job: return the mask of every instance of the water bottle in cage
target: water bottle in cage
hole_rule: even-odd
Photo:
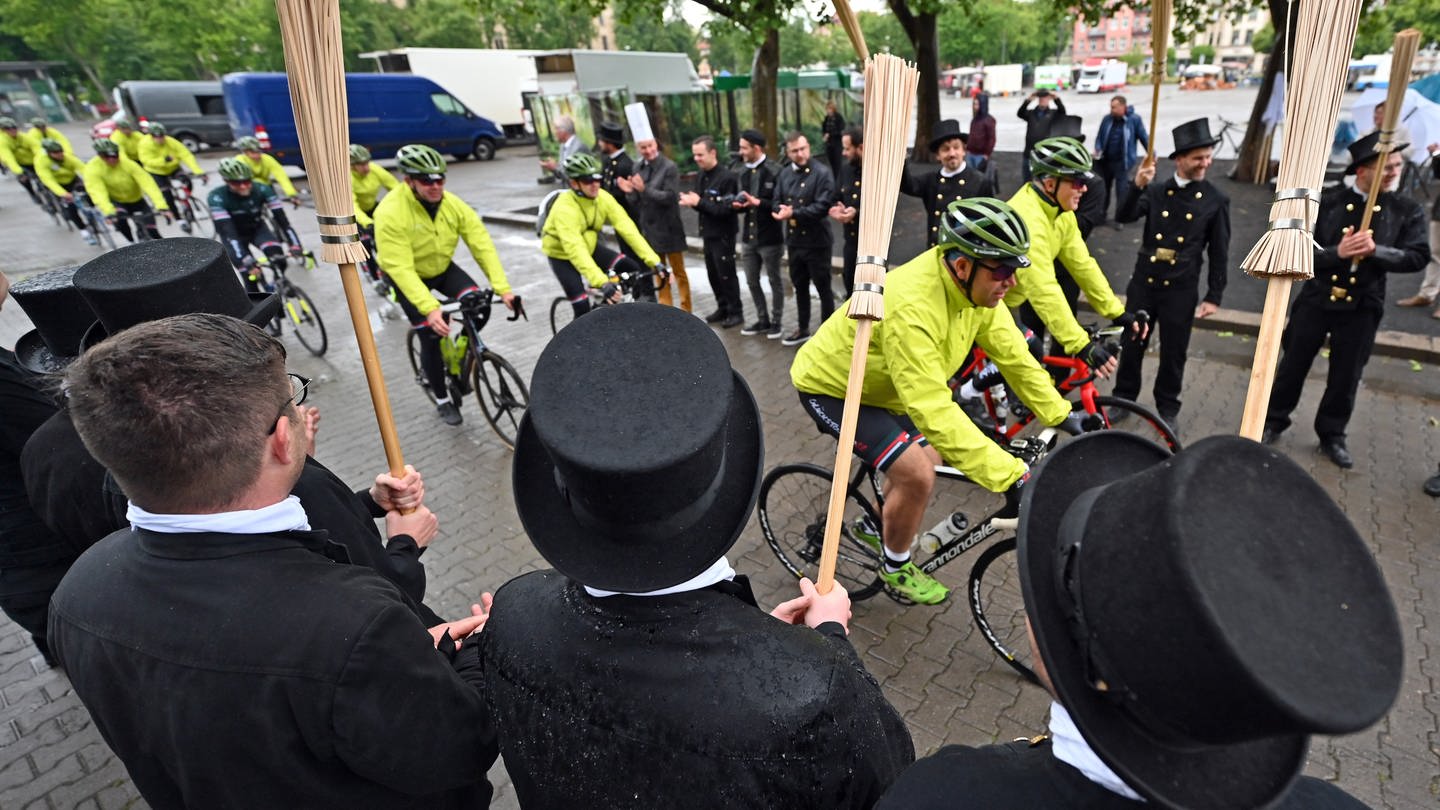
[[[985,389],[991,388],[1003,381],[998,368],[993,361],[987,361],[985,365],[963,383],[959,391],[960,398],[964,400],[972,400],[980,397]]]
[[[922,550],[927,553],[933,553],[943,545],[960,536],[968,529],[968,518],[962,513],[957,511],[947,516],[935,526],[921,535],[919,543]]]

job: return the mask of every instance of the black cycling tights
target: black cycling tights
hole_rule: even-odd
[[[636,288],[636,298],[640,300],[655,300],[652,278],[638,261],[602,245],[597,247],[592,256],[593,260],[608,277],[624,273],[639,274],[640,281]],[[572,305],[576,318],[591,311],[586,281],[568,260],[547,257],[552,271],[561,285],[565,295]]]

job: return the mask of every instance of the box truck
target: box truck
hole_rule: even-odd
[[[419,75],[345,74],[349,119],[349,142],[365,145],[375,158],[391,158],[402,145],[421,142],[458,158],[492,159],[497,148],[505,144],[505,135],[493,122],[476,114],[438,84]],[[303,165],[286,74],[280,73],[235,73],[226,75],[221,82],[233,137],[257,136],[282,164]]]
[[[1069,65],[1037,65],[1034,74],[1034,86],[1035,90],[1044,89],[1055,91],[1070,90],[1072,70]]]
[[[527,137],[523,93],[538,91],[535,55],[543,52],[536,50],[402,47],[394,49],[361,53],[360,57],[375,59],[378,73],[411,74],[428,78],[442,85],[470,109],[500,126],[509,140],[521,140]]]
[[[1016,64],[992,65],[984,67],[984,90],[992,95],[1012,95],[1021,93],[1023,89],[1023,65]]]
[[[1088,59],[1082,67],[1076,90],[1082,93],[1100,93],[1125,88],[1127,80],[1127,68],[1125,63],[1111,59]]]

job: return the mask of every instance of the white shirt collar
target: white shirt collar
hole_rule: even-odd
[[[1177,187],[1182,189],[1189,185],[1194,180],[1185,179],[1177,173],[1174,174],[1174,181]]]
[[[1053,753],[1055,757],[1080,771],[1087,779],[1117,794],[1133,800],[1144,801],[1142,797],[1132,789],[1101,760],[1085,741],[1065,708],[1057,701],[1052,701],[1049,728]]]
[[[128,505],[126,517],[133,527],[160,533],[270,534],[295,530],[306,531],[310,529],[307,515],[298,498],[292,495],[277,503],[259,509],[205,514],[160,514],[148,512],[132,502]]]
[[[767,158],[763,155],[753,162],[748,162],[744,164],[747,169],[754,169],[762,164]]]
[[[961,174],[966,169],[966,165],[962,163],[961,167],[953,171],[949,171],[943,168],[941,168],[939,172],[941,177],[948,178]]]
[[[703,589],[720,582],[732,580],[737,574],[723,556],[704,571],[687,581],[673,586],[648,592],[632,593],[609,591],[584,586],[590,596],[599,598],[617,595],[640,596],[645,597],[669,595]]]

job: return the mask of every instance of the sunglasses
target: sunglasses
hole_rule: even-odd
[[[980,266],[989,272],[995,281],[1002,282],[1010,279],[1015,275],[1017,268],[1010,265],[994,263],[985,263]]]
[[[418,184],[426,186],[443,185],[446,178],[443,176],[431,178],[432,177],[419,176],[413,176],[413,178]]]
[[[234,186],[249,186],[253,184],[253,180],[226,180],[227,185]]]

